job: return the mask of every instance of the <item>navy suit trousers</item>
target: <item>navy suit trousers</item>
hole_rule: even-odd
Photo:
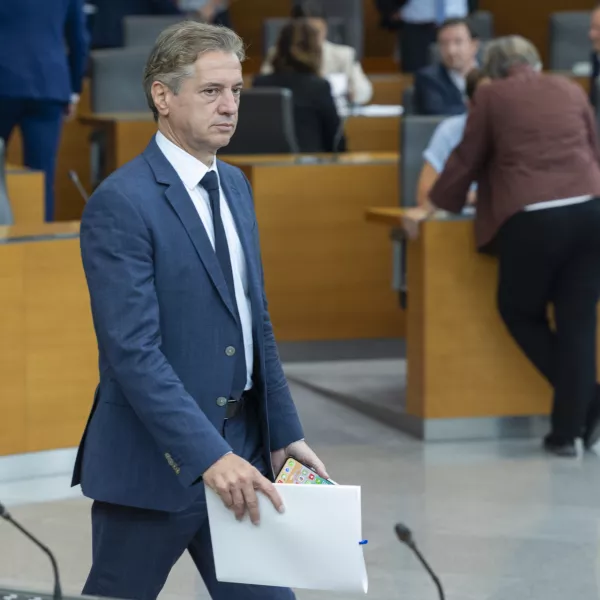
[[[121,506],[96,501],[92,508],[93,564],[83,591],[84,595],[120,598],[126,600],[154,600],[160,592],[173,566],[185,550],[189,552],[213,600],[295,600],[291,589],[223,583],[217,581],[215,571],[205,497],[203,493],[189,509],[176,513],[171,513]],[[247,460],[263,473],[267,473],[259,421],[255,407],[249,405],[236,418],[226,421],[223,434],[235,453]]]
[[[13,130],[17,125],[21,130],[23,141],[23,161],[26,166],[33,169],[44,171],[45,177],[45,221],[51,221],[54,217],[54,186],[56,162],[64,116],[65,103],[51,100],[23,99],[0,97],[0,138],[8,141]]]

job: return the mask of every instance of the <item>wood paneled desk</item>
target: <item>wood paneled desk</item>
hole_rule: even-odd
[[[98,379],[97,352],[89,305],[89,300],[79,252],[79,223],[53,223],[49,224],[26,224],[0,228],[0,329],[2,333],[0,358],[0,455],[76,446],[79,442],[92,402],[94,389]]]
[[[92,129],[103,132],[105,136],[106,148],[106,175],[134,158],[143,151],[151,138],[156,132],[156,125],[150,113],[138,113],[92,114],[81,117],[81,121]],[[355,117],[348,118],[346,126],[348,141],[348,149],[352,152],[397,152],[399,147],[399,135],[400,117]]]
[[[475,249],[472,219],[454,217],[433,219],[422,224],[419,239],[408,242],[407,267],[408,300],[407,317],[408,380],[406,412],[402,426],[409,431],[426,439],[449,439],[527,434],[536,420],[532,416],[549,414],[551,391],[547,384],[521,353],[505,329],[496,309],[497,262],[494,258],[478,254]],[[367,211],[367,220],[393,230],[400,229],[402,208],[380,208]]]
[[[8,164],[5,166],[6,176],[7,193],[11,204],[14,220],[16,224],[30,223],[43,223],[45,210],[44,201],[45,196],[44,183],[44,173],[40,171],[35,171],[25,167]]]
[[[227,156],[222,159],[241,168],[251,181],[261,238],[262,254],[271,315],[277,338],[282,341],[320,340],[395,337],[404,335],[403,313],[398,308],[396,299],[389,291],[389,276],[392,269],[392,254],[388,240],[364,221],[364,213],[374,197],[390,207],[398,203],[398,156],[394,154],[348,154],[333,162],[326,154],[319,162],[308,162],[306,157],[280,156]]]

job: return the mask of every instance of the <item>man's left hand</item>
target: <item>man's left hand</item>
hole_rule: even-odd
[[[270,454],[275,475],[278,475],[288,457],[293,457],[306,466],[314,469],[321,478],[329,479],[325,466],[315,453],[304,440],[300,440],[291,444],[285,448],[274,451]]]

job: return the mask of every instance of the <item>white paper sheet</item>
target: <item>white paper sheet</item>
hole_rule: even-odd
[[[361,488],[354,486],[329,486],[278,484],[277,488],[286,507],[285,514],[279,514],[266,497],[259,493],[261,520],[260,526],[253,526],[248,517],[238,523],[233,513],[224,506],[220,498],[207,487],[206,494],[217,579],[224,582],[279,586],[306,589],[367,593],[368,581],[361,540]]]
[[[404,111],[403,107],[399,105],[373,105],[355,106],[351,109],[347,109],[341,114],[344,116],[350,116],[350,114],[354,116],[373,117],[390,117],[401,116]]]
[[[326,78],[330,84],[331,88],[332,95],[334,98],[341,97],[347,97],[349,90],[349,84],[348,77],[343,73],[333,73],[326,76]]]

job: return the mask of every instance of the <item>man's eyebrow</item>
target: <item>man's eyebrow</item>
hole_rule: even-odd
[[[225,87],[226,87],[223,83],[211,82],[207,82],[201,85],[202,88],[215,87],[221,89]],[[244,85],[244,83],[243,79],[240,79],[240,80],[232,85],[232,87],[239,87]]]

